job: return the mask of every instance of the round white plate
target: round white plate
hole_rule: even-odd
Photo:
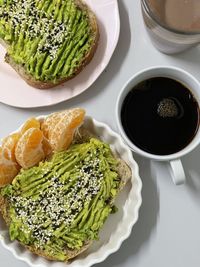
[[[115,202],[118,209],[118,212],[109,216],[101,231],[99,240],[94,242],[91,247],[68,264],[69,267],[89,267],[95,264],[103,261],[111,254],[117,251],[120,247],[122,243],[130,234],[133,226],[138,219],[138,213],[142,202],[141,195],[142,182],[139,176],[139,169],[137,164],[133,158],[130,149],[125,145],[120,136],[113,131],[105,124],[95,120],[90,117],[86,117],[84,124],[91,132],[100,137],[101,140],[109,144],[110,144],[112,151],[127,163],[131,169],[132,173],[132,176],[129,180],[126,185],[120,193]],[[9,236],[8,229],[0,215],[0,243],[7,249],[13,253],[16,258],[25,262],[32,267],[66,267],[66,263],[58,262],[51,262],[33,254],[20,245],[17,241],[13,242],[10,241]]]
[[[55,88],[44,90],[36,89],[28,85],[20,77],[8,64],[4,62],[5,49],[1,46],[0,47],[0,102],[13,106],[25,108],[47,106],[62,102],[78,95],[84,91],[92,85],[106,67],[109,62],[117,44],[119,36],[120,26],[119,12],[117,0],[84,0],[89,5],[96,15],[97,17],[100,33],[100,38],[97,50],[91,62],[86,66],[82,72],[73,79]]]

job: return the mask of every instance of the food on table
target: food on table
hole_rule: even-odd
[[[44,136],[43,137],[43,133],[40,129],[34,128],[30,128],[22,135],[18,142],[16,146],[15,152],[16,160],[20,165],[22,168],[26,169],[36,165],[37,164],[41,161],[45,159],[45,153],[44,153],[42,144]]]
[[[45,160],[41,160],[36,166],[20,170],[19,174],[16,175],[11,184],[7,185],[0,189],[0,210],[8,226],[11,240],[17,240],[33,253],[44,257],[50,260],[63,261],[67,261],[75,257],[89,247],[93,241],[98,239],[100,231],[109,215],[117,210],[114,204],[114,200],[131,175],[131,171],[127,164],[122,160],[114,155],[109,145],[100,140],[88,131],[83,122],[85,111],[81,109],[72,109],[72,110],[55,113],[41,120],[42,129],[45,129],[44,133],[38,128],[28,128],[18,141],[17,146],[23,146],[28,142],[31,148],[37,147],[39,143],[42,150],[42,141],[45,135],[46,141],[51,135],[51,131],[57,131],[61,125],[65,126],[63,132],[58,138],[68,138],[66,131],[67,128],[71,134],[76,129],[72,136],[72,141],[70,146],[65,148],[62,147],[62,151],[53,151]],[[28,141],[30,137],[34,139]],[[55,127],[58,123],[59,127]]]
[[[5,176],[5,173],[7,178],[0,180],[0,186],[10,183],[21,167],[25,169],[32,167],[36,165],[41,161],[50,156],[53,152],[60,151],[64,150],[68,148],[72,142],[74,134],[76,130],[83,122],[85,114],[85,110],[80,108],[75,108],[73,109],[65,110],[60,112],[54,113],[48,116],[44,120],[40,120],[35,118],[31,118],[26,121],[22,127],[18,132],[14,133],[3,139],[2,146],[0,153],[2,157],[2,163],[0,169],[0,173]]]
[[[2,144],[2,156],[8,160],[16,161],[15,152],[16,145],[20,137],[20,133],[14,133],[12,134],[7,137],[3,139]]]
[[[11,183],[14,177],[18,174],[20,167],[16,162],[11,159],[6,158],[3,154],[2,149],[0,146],[0,187],[6,184],[7,184]]]
[[[20,134],[24,134],[27,130],[31,128],[35,128],[40,129],[40,121],[37,119],[33,117],[33,118],[28,119],[24,124],[21,129],[20,132]]]
[[[27,83],[34,87],[44,89],[53,87],[74,77],[91,61],[98,45],[99,34],[98,27],[95,15],[87,5],[81,0],[63,0],[59,1],[49,0],[14,0],[8,1],[0,1],[0,42],[6,47],[7,51],[5,61],[10,64]]]
[[[48,139],[53,151],[61,151],[68,148],[72,141],[76,128],[80,126],[83,122],[85,114],[85,110],[84,110],[80,108],[76,108],[74,109],[68,110],[61,112],[55,113],[49,116],[45,119],[44,120],[41,127],[45,137]]]

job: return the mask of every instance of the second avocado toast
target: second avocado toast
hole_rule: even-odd
[[[21,76],[27,83],[35,87],[44,89],[53,87],[72,78],[77,75],[92,58],[96,50],[98,44],[99,34],[98,27],[95,16],[88,6],[81,0],[0,0],[0,42],[7,48],[7,52],[5,59]]]

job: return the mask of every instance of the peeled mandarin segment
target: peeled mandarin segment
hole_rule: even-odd
[[[23,136],[24,136],[24,141],[26,142],[27,146],[27,148],[32,149],[38,148],[38,144],[42,144],[41,143],[43,139],[43,135],[42,131],[38,129],[31,128],[25,132]]]
[[[54,113],[50,115],[46,118],[44,120],[41,124],[41,128],[45,137],[48,138],[49,136],[49,132],[53,131],[54,128],[57,123],[61,120],[62,116],[62,112],[56,112],[58,113]]]
[[[64,150],[68,148],[72,142],[75,129],[83,122],[85,114],[85,110],[78,108],[74,109],[68,110],[61,112],[62,117],[59,121],[48,133],[48,138],[53,150],[55,152]]]
[[[2,152],[4,157],[9,160],[16,161],[15,154],[15,148],[18,141],[20,137],[20,134],[18,133],[14,133],[3,139],[2,144]]]
[[[44,137],[42,142],[42,146],[45,156],[47,156],[51,154],[52,153],[52,149],[50,144],[47,138]]]
[[[22,127],[20,133],[23,134],[29,129],[31,128],[35,128],[40,129],[40,121],[38,119],[34,118],[31,118],[27,120]]]
[[[68,113],[69,118],[66,120],[69,121],[70,125],[68,126],[72,129],[73,129],[77,127],[83,122],[85,115],[85,110],[83,109],[78,108],[70,110],[69,111],[69,115]]]
[[[43,139],[43,134],[41,130],[36,128],[30,128],[22,135],[18,142],[16,147],[15,152],[16,159],[20,166],[21,166],[25,169],[29,168],[36,165],[42,160],[46,157],[45,156],[42,145]]]
[[[55,131],[58,133],[56,135],[56,133],[52,135],[50,140],[52,148],[54,152],[58,152],[64,150],[68,148],[72,142],[74,133],[74,131],[66,129],[65,131],[61,128],[60,132],[59,130]]]
[[[64,118],[66,118],[66,116],[70,116],[70,114],[74,114],[75,115],[76,113],[80,115],[81,113],[84,118],[85,112],[85,110],[79,108],[75,108],[73,109],[67,110],[59,112],[54,113],[50,115],[46,118],[44,120],[41,125],[41,128],[46,138],[50,137],[49,136],[49,133],[54,131],[55,126]],[[82,119],[83,121],[83,118]]]
[[[5,185],[11,183],[15,176],[18,174],[19,170],[19,165],[17,163],[7,160],[7,162],[0,160],[0,187]]]
[[[3,156],[2,149],[2,147],[0,147],[0,187],[5,185],[11,183],[13,179],[18,173],[20,169],[20,167],[17,163],[7,159]]]

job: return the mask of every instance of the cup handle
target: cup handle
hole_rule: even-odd
[[[185,173],[183,167],[182,163],[180,159],[175,159],[177,160],[173,160],[169,162],[170,164],[170,168],[171,166],[170,170],[172,178],[173,181],[175,185],[180,185],[184,183],[185,183],[186,179]]]

